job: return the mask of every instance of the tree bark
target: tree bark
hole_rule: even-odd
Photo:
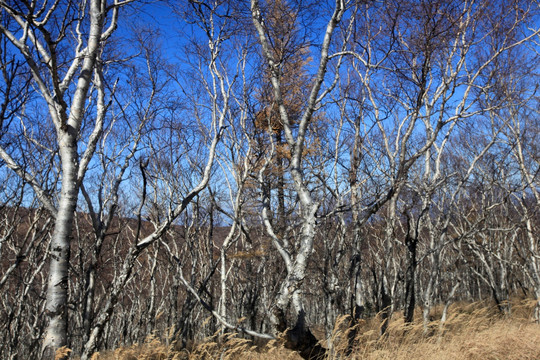
[[[70,240],[77,201],[78,190],[77,181],[77,155],[73,137],[66,135],[67,139],[62,141],[60,145],[60,150],[62,158],[62,168],[63,174],[62,187],[58,211],[50,248],[50,257],[46,304],[46,316],[50,319],[47,327],[43,344],[43,357],[47,359],[54,359],[56,350],[68,344],[67,333],[68,274],[70,253]]]

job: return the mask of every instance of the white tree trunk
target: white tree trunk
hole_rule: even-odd
[[[84,115],[88,92],[96,66],[96,60],[103,41],[103,24],[106,13],[105,7],[101,0],[91,0],[90,5],[90,26],[87,46],[83,63],[81,68],[71,106],[69,116],[64,122],[65,113],[60,115],[60,122],[56,124],[60,157],[62,169],[62,183],[55,226],[51,243],[51,249],[46,302],[46,312],[48,321],[42,349],[44,358],[54,359],[57,348],[67,345],[67,328],[68,274],[70,250],[70,240],[80,185],[84,177],[88,163],[95,150],[92,146],[92,140],[97,141],[102,129],[99,113],[104,116],[105,109],[99,107],[93,136],[82,158],[83,166],[79,166],[79,156],[77,150],[77,143],[80,129]]]
[[[50,257],[46,304],[46,314],[49,320],[43,344],[44,357],[54,359],[56,350],[60,347],[67,345],[67,318],[68,274],[70,251],[70,240],[77,200],[78,191],[77,180],[77,160],[76,148],[72,145],[61,143],[62,169],[63,173],[62,186],[57,216],[50,248]],[[68,141],[74,141],[68,137]]]

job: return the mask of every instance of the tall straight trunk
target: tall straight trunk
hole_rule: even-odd
[[[423,308],[422,312],[423,320],[423,328],[424,334],[427,334],[429,330],[429,326],[431,309],[433,305],[434,301],[434,290],[438,284],[438,273],[440,265],[440,259],[438,251],[434,251],[430,256],[431,260],[431,267],[427,284],[425,287],[423,294]],[[431,240],[431,249],[434,249],[434,242],[435,241]],[[430,234],[432,238],[432,240],[434,235]]]
[[[530,277],[533,281],[534,292],[536,297],[536,305],[533,314],[533,318],[536,323],[540,323],[540,264],[537,256],[535,256],[538,252],[538,241],[535,235],[530,215],[526,207],[524,206],[526,217],[526,223],[528,246],[529,254],[529,260],[528,269],[530,273]]]
[[[381,305],[381,320],[380,333],[381,337],[387,335],[387,331],[389,323],[391,318],[392,312],[392,298],[388,292],[388,282],[386,278],[386,275],[382,274],[381,277],[380,293]]]
[[[361,229],[362,223],[360,209],[359,183],[357,174],[361,164],[362,156],[361,152],[362,140],[360,133],[360,122],[361,114],[355,118],[355,127],[354,144],[351,151],[351,166],[349,172],[349,184],[351,191],[352,217],[354,229],[353,232],[353,253],[351,257],[351,265],[350,274],[353,282],[352,287],[354,290],[353,296],[354,302],[351,309],[352,313],[352,323],[353,327],[363,317],[363,313],[365,309],[364,302],[364,295],[361,281],[362,261],[362,240]],[[350,334],[352,339],[357,335],[354,327]]]
[[[277,191],[278,203],[277,214],[278,234],[282,235],[285,228],[285,190],[284,167],[284,160],[280,150],[276,153],[277,169]],[[285,144],[283,140],[281,130],[276,135],[276,142],[279,147],[283,147]]]
[[[360,319],[364,318],[365,306],[365,298],[361,275],[362,269],[361,244],[360,223],[358,217],[357,211],[353,211],[354,231],[354,244],[353,249],[354,252],[351,259],[351,268],[349,272],[351,276],[353,293],[351,295],[351,316],[350,329],[348,333],[348,344],[346,352],[346,355],[351,355],[354,348],[355,342],[359,329],[358,325]]]
[[[77,202],[78,189],[77,182],[77,176],[78,166],[75,136],[66,135],[60,142],[60,154],[62,162],[62,185],[56,221],[50,247],[50,258],[46,300],[46,314],[49,319],[49,323],[46,330],[43,346],[43,357],[47,359],[55,359],[55,350],[68,344],[67,336],[68,316],[67,312],[68,294],[68,274],[70,251],[70,240]]]
[[[405,275],[405,298],[404,321],[407,323],[412,323],[414,316],[414,311],[416,304],[415,288],[415,284],[417,261],[417,239],[408,235],[405,241],[407,248],[407,269]]]
[[[390,265],[393,252],[394,231],[397,217],[396,208],[399,195],[404,183],[399,183],[397,187],[395,194],[389,201],[388,207],[387,222],[385,226],[385,231],[383,243],[385,259],[389,259],[381,264],[380,277],[380,285],[379,294],[381,306],[381,313],[382,323],[380,329],[381,336],[385,336],[393,311],[394,302],[393,301],[394,287],[390,285],[388,278],[391,272],[390,269]]]
[[[89,266],[87,271],[85,285],[85,289],[83,309],[83,344],[88,340],[90,334],[91,326],[94,314],[93,308],[94,304],[95,288],[95,276],[96,268],[94,262]]]
[[[536,300],[536,304],[534,310],[534,315],[533,313],[534,321],[538,324],[540,324],[540,288],[538,288],[535,290]]]

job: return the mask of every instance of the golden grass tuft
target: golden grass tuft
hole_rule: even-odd
[[[58,360],[67,359],[72,351],[72,350],[65,346],[58,348],[55,353],[55,360]]]
[[[113,351],[93,354],[92,360],[204,360],[209,359],[232,360],[242,359],[243,360],[254,360],[265,359],[270,360],[285,359],[296,360],[301,359],[297,354],[284,348],[280,341],[275,340],[271,341],[261,348],[254,346],[250,340],[237,337],[237,334],[231,333],[227,333],[223,335],[217,333],[190,349],[175,350],[174,343],[166,345],[153,335],[147,337],[143,344],[135,344],[129,347],[121,347]]]
[[[540,326],[529,319],[536,301],[525,300],[513,302],[511,317],[499,315],[496,307],[487,303],[455,304],[451,307],[448,319],[442,328],[438,321],[431,321],[426,332],[419,314],[413,324],[404,324],[402,314],[394,314],[393,319],[389,325],[387,335],[379,338],[380,321],[372,320],[358,324],[361,328],[355,342],[356,346],[349,359],[384,360],[405,360],[412,359],[425,360],[430,359],[451,360],[532,359],[540,359]],[[345,359],[342,351],[331,355],[330,359]],[[440,318],[440,309],[434,309],[435,318]],[[340,340],[345,344],[345,339]]]
[[[540,325],[535,323],[530,319],[536,300],[516,301],[512,302],[512,311],[510,316],[503,316],[499,314],[496,307],[485,302],[475,303],[458,303],[451,306],[446,323],[442,327],[437,320],[430,323],[426,333],[419,310],[413,324],[405,324],[401,313],[395,313],[384,337],[379,336],[381,321],[380,315],[372,319],[358,321],[357,332],[352,351],[347,356],[351,331],[348,316],[339,318],[329,339],[321,342],[324,346],[331,345],[327,360],[350,359],[383,360],[435,359],[440,360],[496,360],[500,359],[517,360],[540,360]],[[113,351],[94,355],[93,360],[131,360],[135,359],[156,360],[166,359],[177,360],[195,360],[212,359],[235,360],[254,360],[301,359],[298,354],[284,348],[282,340],[274,340],[261,347],[256,347],[249,341],[231,333],[223,334],[217,333],[189,350],[175,351],[173,345],[166,345],[155,336],[149,336],[143,344],[117,349]],[[442,307],[433,309],[432,316],[439,319]]]
[[[184,359],[182,352],[175,351],[172,345],[164,344],[160,339],[153,335],[149,335],[142,344],[135,344],[131,346],[118,348],[113,351],[107,351],[93,354],[92,360],[179,360]]]

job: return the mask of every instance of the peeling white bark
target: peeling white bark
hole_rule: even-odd
[[[302,285],[306,274],[307,262],[313,250],[313,244],[316,228],[316,214],[319,206],[313,199],[310,191],[304,181],[302,169],[302,160],[306,138],[306,132],[316,109],[321,100],[319,96],[323,82],[327,74],[329,58],[329,49],[333,34],[345,11],[345,3],[341,0],[335,0],[334,11],[327,24],[320,53],[320,58],[316,74],[313,81],[304,111],[298,124],[297,136],[293,135],[292,126],[283,98],[280,80],[279,65],[272,52],[267,34],[260,5],[258,0],[251,0],[251,10],[252,18],[259,40],[265,60],[270,70],[270,78],[273,89],[274,100],[277,104],[286,140],[291,150],[290,173],[293,180],[294,189],[300,199],[302,215],[302,228],[296,243],[297,251],[293,252],[284,248],[274,231],[269,219],[269,194],[263,194],[263,220],[268,233],[272,237],[274,245],[279,252],[287,268],[287,276],[282,282],[274,305],[274,309],[270,314],[271,321],[275,331],[284,331],[287,326],[284,322],[284,313],[291,302],[297,318],[296,326],[305,332],[305,311],[303,302]],[[340,72],[336,69],[336,76]],[[261,171],[259,177],[263,176]]]

